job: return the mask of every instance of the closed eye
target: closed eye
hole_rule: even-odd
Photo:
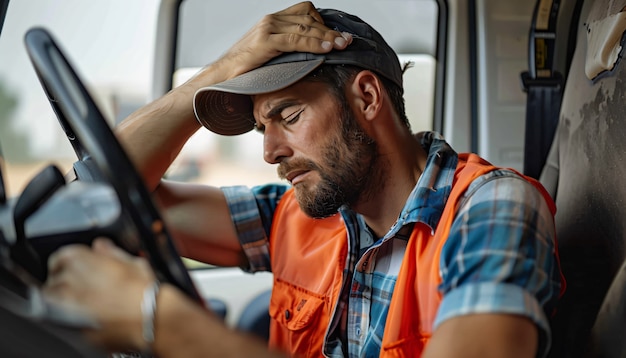
[[[282,120],[288,124],[292,124],[296,122],[300,117],[300,116],[304,110],[304,108],[302,108],[285,117],[285,118]]]

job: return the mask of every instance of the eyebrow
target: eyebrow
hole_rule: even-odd
[[[279,115],[285,109],[298,104],[301,103],[295,100],[286,100],[284,101],[279,103],[275,106],[266,114],[266,118],[273,118]]]

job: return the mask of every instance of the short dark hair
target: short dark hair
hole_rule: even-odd
[[[322,65],[316,69],[302,80],[309,81],[313,81],[326,83],[337,99],[346,102],[345,91],[346,84],[356,76],[360,72],[365,70],[357,66],[343,64],[339,65]],[[393,106],[397,114],[408,129],[410,129],[410,124],[406,114],[403,88],[399,86],[392,81],[382,76],[377,75],[390,98]]]

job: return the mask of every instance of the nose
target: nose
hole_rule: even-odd
[[[286,133],[279,126],[271,124],[267,124],[264,130],[264,160],[270,164],[279,164],[283,159],[292,155],[292,151],[288,143],[288,139]]]

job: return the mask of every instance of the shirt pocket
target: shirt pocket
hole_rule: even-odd
[[[321,356],[323,342],[328,323],[328,315],[323,313],[326,301],[323,296],[280,280],[276,280],[273,289],[269,312],[272,319],[271,336],[271,346],[288,352],[293,355],[302,356]]]

